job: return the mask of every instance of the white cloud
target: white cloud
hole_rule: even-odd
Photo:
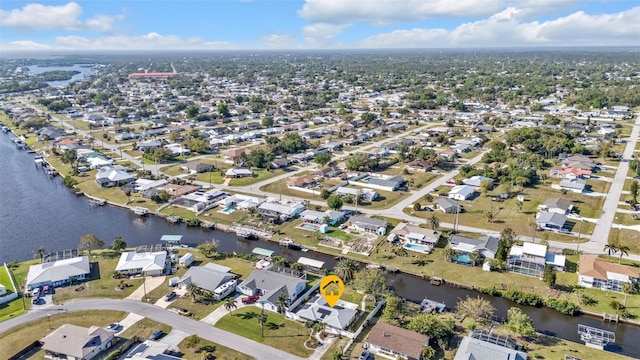
[[[7,44],[0,44],[4,51],[10,52],[11,51],[23,51],[46,50],[51,48],[48,44],[43,44],[28,40],[17,40],[19,41],[14,41]]]
[[[506,7],[513,7],[519,9],[518,18],[523,20],[532,18],[536,16],[553,14],[558,11],[566,9],[584,2],[584,0],[507,0]]]
[[[269,34],[261,37],[261,41],[266,48],[271,49],[296,49],[301,47],[300,45],[293,36],[285,34]]]
[[[184,38],[173,35],[166,36],[153,32],[139,36],[134,36],[116,35],[100,38],[92,39],[79,36],[65,36],[56,38],[56,44],[58,49],[107,50],[207,50],[226,49],[235,48],[232,44],[222,41],[206,41],[198,37]]]
[[[640,7],[613,14],[590,15],[580,11],[564,17],[543,22],[520,22],[521,9],[508,8],[484,20],[462,24],[451,31],[443,29],[422,29],[400,30],[374,35],[360,42],[360,47],[385,48],[465,47],[549,46],[602,45],[640,45],[640,31],[637,25],[637,20],[640,16]]]
[[[302,17],[313,22],[342,24],[353,22],[361,22],[379,25],[405,21],[422,20],[434,17],[458,17],[487,15],[499,10],[503,5],[503,0],[374,0],[307,0],[298,13]]]
[[[313,48],[323,48],[328,46],[334,38],[345,30],[350,25],[346,24],[315,23],[315,24],[310,25],[303,28],[302,32],[307,46]]]
[[[14,27],[35,30],[77,30],[82,26],[79,17],[82,13],[82,8],[76,2],[71,2],[64,5],[58,6],[50,6],[39,4],[28,4],[19,9],[15,9],[8,11],[0,10],[0,22],[3,27]]]
[[[15,9],[7,11],[0,9],[0,27],[11,27],[26,30],[65,30],[69,31],[82,30],[88,30],[100,32],[111,32],[114,22],[124,20],[124,15],[111,16],[99,14],[92,17],[83,22],[80,18],[83,12],[82,7],[75,2],[70,2],[64,5],[53,6],[38,4],[28,4],[19,9]]]

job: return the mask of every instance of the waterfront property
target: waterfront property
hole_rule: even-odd
[[[304,221],[306,223],[318,224],[319,225],[328,223],[329,225],[336,226],[343,221],[345,217],[345,213],[341,211],[328,210],[324,212],[312,210],[305,210],[299,215]]]
[[[465,237],[452,234],[449,239],[449,242],[452,250],[456,251],[459,255],[456,256],[454,260],[461,263],[471,264],[470,254],[476,251],[485,258],[494,258],[498,248],[498,243],[499,239],[495,237],[487,235],[477,239]]]
[[[112,187],[124,185],[134,181],[135,180],[134,176],[126,172],[122,167],[116,166],[105,166],[97,170],[96,177],[96,183],[102,187]]]
[[[261,198],[244,195],[238,194],[234,194],[217,202],[224,209],[230,209],[230,208],[243,210],[248,209],[255,208],[265,201],[265,199]]]
[[[214,299],[218,301],[231,294],[235,291],[236,281],[237,275],[230,273],[231,268],[226,267],[212,263],[209,263],[199,267],[191,267],[180,279],[178,283],[181,289],[186,289],[190,283],[196,284],[198,288],[209,291],[214,294]]]
[[[352,229],[368,233],[372,233],[383,237],[386,233],[388,224],[387,221],[371,218],[360,216],[353,216],[348,219],[348,226]]]
[[[429,345],[429,337],[412,331],[378,321],[367,336],[365,346],[372,352],[386,358],[398,358],[406,360],[417,360],[422,358],[421,355],[423,347]]]
[[[392,234],[396,234],[403,243],[403,247],[409,250],[429,254],[440,238],[441,232],[434,230],[419,227],[418,225],[407,223],[399,223],[391,232]]]
[[[72,258],[36,264],[30,266],[26,281],[27,290],[32,290],[39,287],[48,286],[55,287],[64,286],[86,280],[90,272],[90,265],[88,256],[81,256]]]
[[[565,271],[566,257],[563,255],[551,253],[547,253],[547,246],[545,245],[526,242],[521,246],[515,245],[511,247],[507,264],[507,270],[526,275],[538,277],[542,277],[546,264],[553,266],[554,270],[561,271]]]
[[[285,296],[289,305],[306,289],[306,280],[291,275],[268,270],[254,270],[242,283],[236,286],[236,291],[246,295],[255,295],[260,296],[260,304],[264,309],[277,312],[277,303],[281,293]]]
[[[286,204],[273,201],[275,202],[264,202],[258,206],[256,212],[261,215],[266,219],[270,221],[278,223],[282,221],[286,221],[296,217],[305,210],[304,205],[300,202],[295,202],[290,204]]]
[[[578,274],[578,285],[590,288],[598,288],[604,290],[622,291],[622,285],[625,283],[640,283],[640,270],[634,267],[617,264],[609,262],[609,260],[600,258],[596,255],[587,255],[585,254],[580,256],[580,260]]]
[[[358,316],[357,304],[352,303],[340,300],[332,307],[330,307],[321,295],[317,294],[313,298],[303,305],[301,309],[296,312],[297,316],[302,319],[314,322],[323,322],[328,328],[333,329],[339,332],[346,330]]]
[[[159,251],[155,252],[126,252],[122,253],[115,270],[121,274],[134,275],[140,275],[157,276],[163,274],[168,265],[168,260],[167,251]]]
[[[108,349],[116,343],[117,339],[114,338],[116,331],[95,326],[87,328],[70,324],[64,324],[46,336],[41,340],[42,344],[42,348],[45,352],[45,358],[56,359],[90,360],[104,350]]]
[[[455,355],[454,360],[485,359],[498,359],[527,360],[527,353],[518,349],[521,347],[517,345],[515,341],[505,336],[495,334],[482,330],[476,330],[462,339]]]

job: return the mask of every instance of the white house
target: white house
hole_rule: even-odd
[[[584,254],[580,256],[580,260],[578,273],[579,277],[578,281],[578,285],[590,288],[597,288],[605,290],[622,291],[622,285],[625,283],[640,283],[640,269],[629,266],[621,265],[609,262],[607,259],[600,258],[596,255],[588,255]]]
[[[355,230],[365,232],[377,234],[379,236],[384,236],[386,233],[388,224],[387,221],[367,217],[359,216],[351,216],[347,222],[349,227]]]
[[[260,296],[259,305],[269,311],[277,312],[277,303],[281,293],[287,298],[287,304],[291,304],[306,288],[306,280],[286,274],[267,270],[254,270],[242,283],[236,286],[236,291],[248,295],[255,295]]]
[[[358,312],[356,304],[340,300],[332,307],[327,304],[323,297],[317,294],[295,313],[302,319],[314,322],[322,322],[329,328],[339,331],[346,330],[357,317]]]
[[[542,277],[546,264],[552,265],[555,270],[561,271],[565,271],[566,258],[564,255],[548,253],[546,245],[525,242],[522,246],[515,245],[511,247],[507,264],[507,270],[526,275],[538,277]]]
[[[219,201],[218,203],[222,206],[226,208],[234,207],[240,209],[246,209],[255,208],[266,200],[263,198],[254,197],[240,194],[235,194]]]
[[[251,169],[241,168],[230,168],[232,169],[228,169],[225,173],[225,177],[228,178],[236,178],[249,177],[253,176],[253,172]]]
[[[64,286],[85,280],[90,273],[90,265],[88,256],[81,256],[72,258],[39,264],[30,265],[26,281],[26,287],[30,290],[47,285],[53,287]]]
[[[465,185],[458,185],[453,187],[451,191],[448,193],[448,197],[451,199],[462,201],[460,200],[467,200],[473,197],[475,193],[475,189],[473,186]]]
[[[132,274],[143,274],[151,276],[155,276],[163,274],[166,267],[168,258],[166,251],[159,251],[157,252],[126,252],[122,253],[115,270],[121,273]]]
[[[462,184],[475,187],[480,187],[482,183],[487,181],[492,184],[496,181],[492,178],[481,176],[472,176],[472,177],[462,180]]]
[[[365,341],[366,346],[372,353],[377,354],[382,358],[398,358],[408,360],[417,360],[422,358],[422,351],[424,347],[429,345],[429,337],[406,329],[388,324],[378,321],[375,326],[371,329]]]
[[[114,338],[116,331],[94,326],[87,328],[70,324],[64,324],[40,340],[43,343],[42,348],[45,352],[44,358],[57,359],[90,360],[103,351],[115,344]]]
[[[180,279],[178,285],[185,290],[190,283],[194,283],[201,289],[210,291],[214,295],[214,299],[218,301],[231,294],[235,291],[237,282],[236,280],[237,276],[229,271],[232,269],[212,263],[205,264],[207,265],[196,267],[191,267]]]

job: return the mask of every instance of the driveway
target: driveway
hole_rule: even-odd
[[[177,296],[175,297],[171,300],[167,301],[164,296],[159,299],[154,305],[155,305],[164,309],[165,309],[173,302],[183,296],[186,292],[186,290],[177,288],[168,288],[167,293],[174,291],[176,292]]]
[[[173,329],[170,333],[158,340],[162,343],[173,346],[177,348],[178,348],[178,344],[184,339],[189,336],[190,336],[190,334],[184,331]]]
[[[143,299],[146,291],[147,294],[164,283],[166,278],[165,276],[151,277],[153,276],[146,276],[145,279],[145,283],[135,290],[132,294],[127,297],[127,299],[135,300],[139,301]]]
[[[124,319],[119,322],[120,326],[117,330],[116,336],[120,335],[120,334],[126,330],[134,324],[144,318],[143,316],[133,313],[129,313]]]

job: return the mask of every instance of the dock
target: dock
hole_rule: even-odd
[[[619,316],[617,315],[612,315],[604,313],[603,314],[603,321],[607,321],[614,322],[618,323],[619,321]]]

